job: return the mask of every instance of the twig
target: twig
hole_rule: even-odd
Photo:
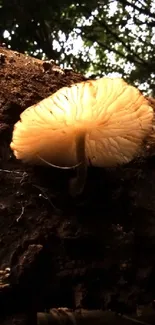
[[[22,210],[20,215],[19,216],[16,220],[18,222],[21,218],[23,215],[25,210],[24,206],[22,206]]]
[[[112,325],[110,324],[117,325],[133,325],[133,323],[136,323],[144,325],[152,325],[148,323],[134,318],[123,315],[123,316],[117,314],[111,311],[95,310],[87,310],[81,309],[73,311],[73,310],[66,308],[57,308],[59,309],[52,308],[49,313],[37,313],[37,325],[49,325],[47,324],[55,325],[59,325],[61,324],[66,325],[70,324],[71,325],[88,325],[86,324],[93,325]],[[126,318],[126,322],[125,324],[125,320]]]
[[[121,316],[125,319],[132,321],[132,322],[144,325],[152,325],[150,324],[140,320],[136,319],[133,318],[125,315]]]
[[[11,173],[19,174],[24,173],[26,172],[22,171],[15,171],[3,169],[0,169],[0,172]]]
[[[37,185],[34,185],[32,186],[40,190],[42,193],[39,194],[39,197],[43,197],[44,199],[48,200],[48,201],[52,207],[56,210],[57,210],[53,203],[51,202],[50,198],[46,195],[45,190],[41,187]]]

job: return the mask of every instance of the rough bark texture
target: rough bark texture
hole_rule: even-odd
[[[25,319],[19,317],[7,322],[5,317],[17,313],[35,312],[58,306],[74,308],[80,307],[90,309],[102,308],[124,313],[135,313],[140,306],[151,303],[155,298],[155,172],[155,158],[152,156],[135,161],[123,167],[107,170],[90,168],[84,192],[80,197],[74,199],[70,197],[67,190],[71,172],[42,167],[27,167],[14,158],[9,147],[13,125],[19,118],[19,114],[26,108],[51,94],[60,88],[85,79],[84,77],[72,71],[62,71],[53,63],[47,63],[1,48],[0,53],[0,232],[0,270],[10,266],[11,272],[8,280],[10,287],[1,288],[0,295],[0,313],[3,318],[2,324],[25,324]]]

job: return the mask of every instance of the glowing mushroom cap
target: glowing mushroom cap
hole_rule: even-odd
[[[102,78],[97,80],[92,80],[75,84],[70,87],[63,87],[53,94],[39,103],[28,108],[20,115],[20,120],[15,124],[12,138],[11,147],[17,159],[36,164],[44,163],[39,157],[53,164],[60,166],[72,166],[78,164],[77,151],[80,145],[77,139],[83,136],[85,143],[85,155],[86,163],[101,167],[112,166],[128,162],[136,156],[140,149],[144,139],[148,136],[151,131],[153,116],[153,110],[149,105],[147,101],[137,88],[129,85],[120,78]]]

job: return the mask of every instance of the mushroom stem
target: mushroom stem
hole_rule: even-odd
[[[77,162],[78,164],[76,169],[77,173],[76,177],[71,179],[69,185],[69,191],[70,195],[74,197],[81,194],[84,188],[87,174],[87,165],[85,155],[85,132],[80,132],[76,137],[76,150]]]

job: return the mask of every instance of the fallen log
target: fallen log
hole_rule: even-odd
[[[0,311],[1,315],[6,314],[42,310],[52,306],[64,305],[73,308],[85,308],[94,309],[103,308],[129,314],[136,310],[138,305],[147,304],[154,300],[155,292],[154,284],[155,266],[155,202],[154,198],[155,188],[155,159],[152,152],[125,166],[111,169],[89,169],[85,191],[79,198],[71,198],[67,192],[68,180],[71,172],[52,169],[44,167],[29,167],[16,160],[13,156],[9,146],[11,139],[13,126],[22,111],[29,106],[36,103],[62,87],[86,79],[79,74],[69,70],[63,70],[53,62],[43,62],[16,52],[0,48],[0,65],[0,230],[0,266],[1,272]],[[7,272],[10,268],[10,276]]]

